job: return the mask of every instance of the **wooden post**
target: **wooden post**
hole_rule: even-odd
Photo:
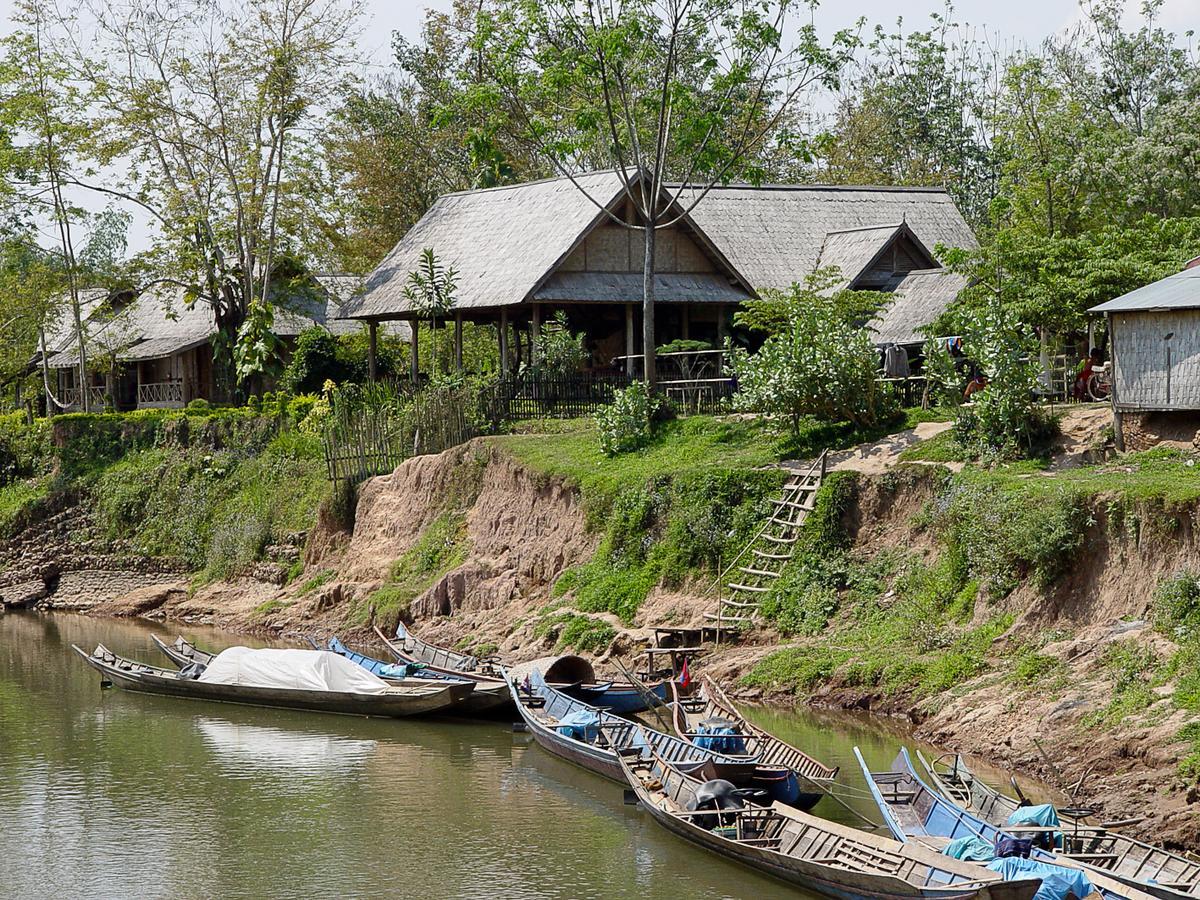
[[[410,330],[410,376],[414,386],[418,383],[419,375],[419,320],[415,319],[409,320]]]
[[[507,308],[502,308],[500,313],[499,336],[500,367],[501,375],[506,378],[509,373],[508,330],[508,317]]]
[[[377,381],[377,352],[378,322],[371,319],[368,323],[368,375],[369,381],[373,383]]]
[[[532,328],[530,348],[530,358],[531,364],[535,364],[538,360],[538,354],[540,346],[541,314],[541,304],[534,302],[532,310]]]
[[[634,307],[632,303],[625,303],[625,369],[627,374],[632,378],[634,371],[634,361],[633,357],[635,352],[634,323]]]
[[[717,304],[716,310],[717,316],[717,339],[718,349],[723,349],[726,335],[725,312],[725,303]]]
[[[454,343],[455,361],[455,371],[461,373],[463,369],[463,322],[461,312],[455,312],[455,319]]]
[[[1122,412],[1118,406],[1117,381],[1117,366],[1116,345],[1112,322],[1111,313],[1105,313],[1107,336],[1109,347],[1108,361],[1110,372],[1110,400],[1113,412],[1114,441],[1115,449],[1119,452],[1125,452],[1125,444],[1123,434],[1123,421]]]
[[[690,338],[690,311],[689,304],[683,303],[681,313],[681,337],[686,340]]]

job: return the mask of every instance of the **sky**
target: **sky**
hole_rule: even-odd
[[[1080,15],[1078,0],[957,0],[953,7],[956,22],[968,23],[1002,47],[1036,46],[1046,37],[1070,27]],[[396,32],[413,39],[419,36],[421,24],[430,9],[444,11],[451,8],[453,0],[364,0],[366,15],[360,38],[360,50],[369,70],[379,71],[390,63],[392,35]],[[839,28],[851,27],[861,17],[865,17],[869,29],[877,23],[892,27],[898,17],[903,17],[905,31],[927,27],[931,13],[943,11],[943,0],[824,0],[813,15],[820,35],[826,38]],[[1200,29],[1200,0],[1165,0],[1160,16],[1161,27],[1182,34],[1191,29]],[[144,250],[149,243],[149,223],[136,214],[130,235],[130,252]],[[12,29],[9,20],[14,0],[0,0],[0,35]],[[88,207],[102,208],[105,203],[82,197],[75,200]],[[1130,9],[1135,11],[1141,0],[1128,0]]]

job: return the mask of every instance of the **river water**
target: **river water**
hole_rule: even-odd
[[[797,891],[690,846],[664,831],[636,807],[624,805],[621,787],[550,756],[505,723],[362,719],[176,700],[100,689],[98,675],[69,651],[73,642],[90,651],[99,641],[118,653],[163,665],[148,637],[151,631],[173,640],[174,628],[61,614],[0,614],[0,896],[10,898],[260,898],[317,896],[412,898],[769,898],[797,896]],[[857,743],[873,767],[888,767],[900,739],[874,722],[802,711],[754,710],[765,725],[828,763],[841,765],[848,792],[864,789],[851,749]],[[186,636],[216,649],[249,641],[243,636],[185,625]],[[824,799],[815,812],[855,825],[854,815]],[[877,819],[869,802],[855,798],[850,803]]]

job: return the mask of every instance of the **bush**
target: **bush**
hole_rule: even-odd
[[[645,384],[641,382],[634,382],[624,389],[615,392],[613,402],[598,413],[596,419],[599,435],[600,448],[604,455],[611,457],[621,453],[635,450],[645,445],[651,437],[652,421],[655,405]]]
[[[1185,570],[1160,583],[1154,595],[1153,605],[1154,623],[1157,630],[1176,641],[1185,640],[1193,636],[1200,636],[1200,574]]]
[[[195,398],[187,403],[185,409],[194,412],[207,412],[211,410],[212,406],[208,400],[201,398]]]

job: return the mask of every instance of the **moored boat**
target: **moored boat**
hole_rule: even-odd
[[[814,892],[843,900],[880,900],[886,898],[1029,900],[1041,885],[1038,879],[1004,881],[1001,876],[912,844],[904,844],[821,819],[777,803],[760,807],[747,802],[744,794],[721,780],[703,783],[649,751],[632,750],[619,756],[622,773],[643,807],[664,828],[701,847]]]
[[[181,698],[364,716],[405,717],[435,712],[452,706],[454,702],[451,687],[433,683],[420,686],[390,686],[339,656],[319,651],[249,651],[260,653],[322,654],[350,667],[362,677],[357,677],[328,660],[312,661],[305,674],[310,682],[340,683],[356,686],[350,689],[323,689],[282,686],[265,679],[256,683],[234,683],[216,678],[213,668],[225,654],[214,656],[202,674],[167,670],[119,656],[100,644],[91,654],[72,644],[74,651],[111,683],[130,691]],[[322,677],[332,669],[338,678]],[[298,679],[289,677],[278,680],[294,682]]]
[[[172,661],[177,667],[184,668],[194,663],[206,667],[216,655],[201,649],[181,636],[177,636],[174,642],[167,644],[156,635],[150,634],[151,639],[158,649]]]
[[[418,663],[389,663],[351,649],[335,637],[331,637],[324,648],[350,660],[383,680],[396,683],[413,683],[426,681],[451,686],[456,702],[453,712],[468,715],[479,715],[495,711],[512,702],[506,686],[501,680],[494,683],[484,683],[435,671]]]
[[[563,694],[547,684],[537,668],[520,670],[520,676],[509,683],[513,698],[525,724],[537,743],[549,752],[589,770],[623,784],[625,780],[618,758],[618,752],[641,749],[651,744],[657,754],[684,769],[700,769],[754,788],[766,790],[781,777],[778,769],[743,757],[732,757],[698,747],[673,735],[657,732]]]
[[[917,758],[925,772],[948,800],[990,824],[1023,837],[1043,838],[1055,853],[1101,869],[1115,878],[1164,898],[1200,897],[1200,863],[1113,830],[1109,824],[1089,824],[1087,817],[1092,810],[1073,809],[1076,815],[1044,805],[1034,806],[1025,798],[1019,799],[1004,794],[979,779],[958,755],[941,768],[925,759],[918,750]],[[1028,814],[1036,809],[1052,811],[1050,824],[1040,826]]]
[[[939,850],[959,839],[976,839],[995,848],[1000,839],[1012,839],[1015,835],[1006,829],[999,828],[964,810],[931,789],[917,774],[907,750],[902,747],[889,772],[871,772],[857,747],[854,751],[873,797],[888,828],[896,839],[904,842],[914,841]],[[1126,884],[1109,873],[1076,859],[1058,855],[1034,846],[1029,851],[1030,860],[1064,868],[1083,871],[1094,888],[1107,900],[1150,900],[1152,888]]]
[[[748,721],[711,678],[701,675],[699,690],[694,695],[684,697],[675,681],[671,683],[672,702],[670,706],[672,726],[678,736],[699,746],[713,749],[730,756],[748,756],[792,773],[791,783],[779,790],[798,796],[814,794],[817,798],[828,791],[838,772],[838,768],[828,766]],[[783,800],[807,809],[815,802],[789,801],[782,795]]]

